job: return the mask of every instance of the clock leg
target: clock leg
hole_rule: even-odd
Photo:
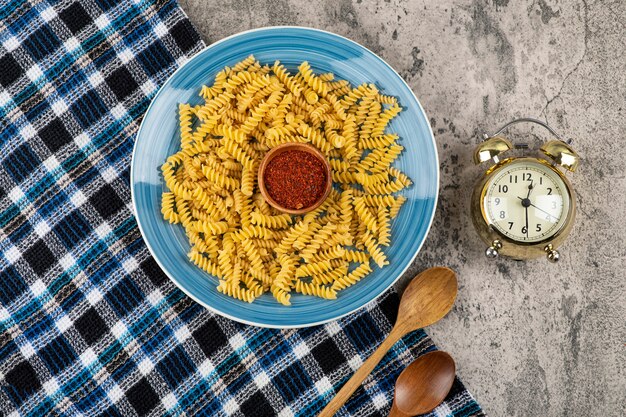
[[[550,262],[554,263],[558,262],[560,258],[560,254],[557,250],[553,248],[552,244],[548,244],[544,249],[544,250],[547,254],[547,258]]]
[[[497,239],[492,242],[491,246],[486,249],[485,254],[488,259],[496,259],[499,255],[499,251],[502,247],[502,243]]]

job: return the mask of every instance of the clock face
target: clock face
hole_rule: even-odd
[[[494,174],[485,186],[486,192],[483,203],[484,214],[489,223],[498,231],[509,238],[517,241],[530,243],[539,242],[550,238],[561,229],[568,215],[570,208],[570,196],[566,185],[557,172],[550,167],[544,164],[527,160],[511,161]]]

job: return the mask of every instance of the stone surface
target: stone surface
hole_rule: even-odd
[[[449,265],[458,272],[460,284],[459,296],[452,314],[429,330],[437,344],[455,357],[462,378],[490,416],[623,416],[626,402],[626,169],[626,2],[550,0],[519,1],[499,0],[382,1],[228,0],[223,1],[181,0],[181,5],[208,43],[247,29],[271,25],[301,25],[324,29],[349,37],[378,53],[407,80],[429,115],[439,148],[442,178],[438,210],[428,239],[403,283],[421,269],[435,265]],[[471,163],[471,152],[482,132],[491,131],[510,119],[522,116],[542,118],[569,139],[583,158],[579,171],[569,176],[577,190],[578,218],[570,238],[562,248],[562,262],[555,266],[542,259],[521,263],[502,259],[490,263],[483,255],[484,247],[473,230],[469,215],[470,191],[482,170]],[[537,147],[544,135],[541,130],[514,129],[511,138]]]

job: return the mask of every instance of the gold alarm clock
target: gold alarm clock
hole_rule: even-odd
[[[492,164],[475,186],[471,203],[472,218],[479,235],[488,247],[485,252],[487,257],[492,259],[501,255],[521,260],[545,256],[552,262],[558,262],[560,255],[557,249],[567,237],[574,223],[576,208],[574,191],[563,170],[575,172],[580,159],[568,143],[564,142],[548,125],[538,119],[522,118],[507,123],[493,135],[484,135],[484,140],[476,147],[473,158],[477,165],[491,160]],[[500,134],[510,126],[521,122],[537,123],[547,129],[556,139],[544,143],[540,149],[547,158],[535,157],[509,157],[502,160],[502,154],[514,148],[525,149],[526,145],[515,146],[505,137]]]

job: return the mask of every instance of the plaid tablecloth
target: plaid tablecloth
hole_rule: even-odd
[[[84,0],[80,1],[2,1],[0,8],[0,409],[2,415],[161,415],[314,416],[389,332],[398,303],[397,295],[390,291],[376,303],[340,321],[309,329],[278,331],[245,326],[211,314],[182,293],[161,272],[143,244],[132,213],[129,186],[129,165],[136,131],[149,102],[166,77],[204,46],[175,1]],[[416,332],[400,341],[342,411],[342,415],[367,416],[387,415],[396,377],[407,364],[421,353],[435,348],[424,332]],[[433,414],[439,416],[483,416],[477,404],[458,379],[447,399]]]

